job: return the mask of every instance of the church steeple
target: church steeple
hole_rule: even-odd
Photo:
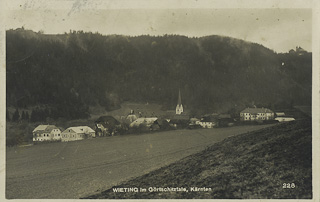
[[[178,99],[178,103],[176,104],[181,105],[182,104],[181,100],[181,96],[180,89],[179,90]]]
[[[176,108],[176,114],[180,115],[183,111],[182,101],[181,100],[181,95],[180,90],[179,88],[178,101]]]

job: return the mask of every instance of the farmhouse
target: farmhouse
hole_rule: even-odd
[[[155,123],[158,118],[154,117],[149,117],[151,118],[139,118],[132,122],[129,127],[140,127],[138,126],[143,125],[149,128]]]
[[[116,132],[118,127],[119,129],[121,126],[120,122],[113,117],[111,116],[102,116],[100,117],[95,122],[95,128],[96,134],[97,136],[101,136],[114,135]]]
[[[125,118],[131,123],[137,119],[137,116],[134,114],[130,114]]]
[[[56,141],[61,139],[61,130],[57,127],[54,125],[38,125],[33,131],[33,140],[34,142],[51,141]]]
[[[274,118],[274,112],[269,109],[265,108],[247,108],[240,112],[240,120],[243,121],[256,121],[273,120]]]
[[[62,142],[73,141],[80,140],[88,138],[95,137],[95,131],[89,127],[87,126],[79,126],[75,127],[70,127],[65,130],[61,134],[62,139],[61,137]]]
[[[208,117],[204,117],[200,119],[202,120],[196,121],[196,124],[201,126],[203,128],[212,128],[216,126],[217,124],[217,119],[213,117],[209,116]]]

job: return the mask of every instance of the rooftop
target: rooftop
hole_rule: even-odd
[[[252,113],[250,114],[259,113],[272,113],[274,112],[267,108],[247,108],[243,110],[239,113]]]

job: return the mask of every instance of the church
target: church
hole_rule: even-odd
[[[183,113],[183,106],[181,100],[181,95],[180,90],[179,88],[178,102],[176,108],[176,115],[179,115]]]

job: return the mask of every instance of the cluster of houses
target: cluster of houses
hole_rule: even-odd
[[[152,130],[153,131],[163,129],[184,127],[193,128],[204,128],[225,127],[234,125],[235,121],[229,114],[217,114],[215,113],[204,116],[200,119],[194,118],[190,118],[186,112],[185,114],[181,99],[180,91],[179,90],[178,101],[175,112],[174,112],[168,116],[160,118],[156,117],[141,117],[141,113],[137,117],[132,109],[126,119],[129,123],[127,128],[112,116],[102,116],[95,121],[95,130],[87,126],[82,126],[70,127],[62,131],[57,127],[53,125],[40,125],[33,130],[33,142],[54,141],[61,141],[63,142],[80,140],[97,137],[113,135],[129,128],[139,128],[144,127],[144,129]],[[240,112],[240,122],[261,122],[273,120],[281,122],[296,120],[292,117],[288,117],[283,112],[274,112],[267,108],[260,108],[254,107],[252,108],[246,108]]]
[[[72,141],[95,137],[95,131],[89,127],[88,126],[84,126],[70,127],[65,130],[62,133],[59,128],[54,125],[38,125],[33,131],[33,140],[34,142],[53,141],[61,141],[63,142]]]

